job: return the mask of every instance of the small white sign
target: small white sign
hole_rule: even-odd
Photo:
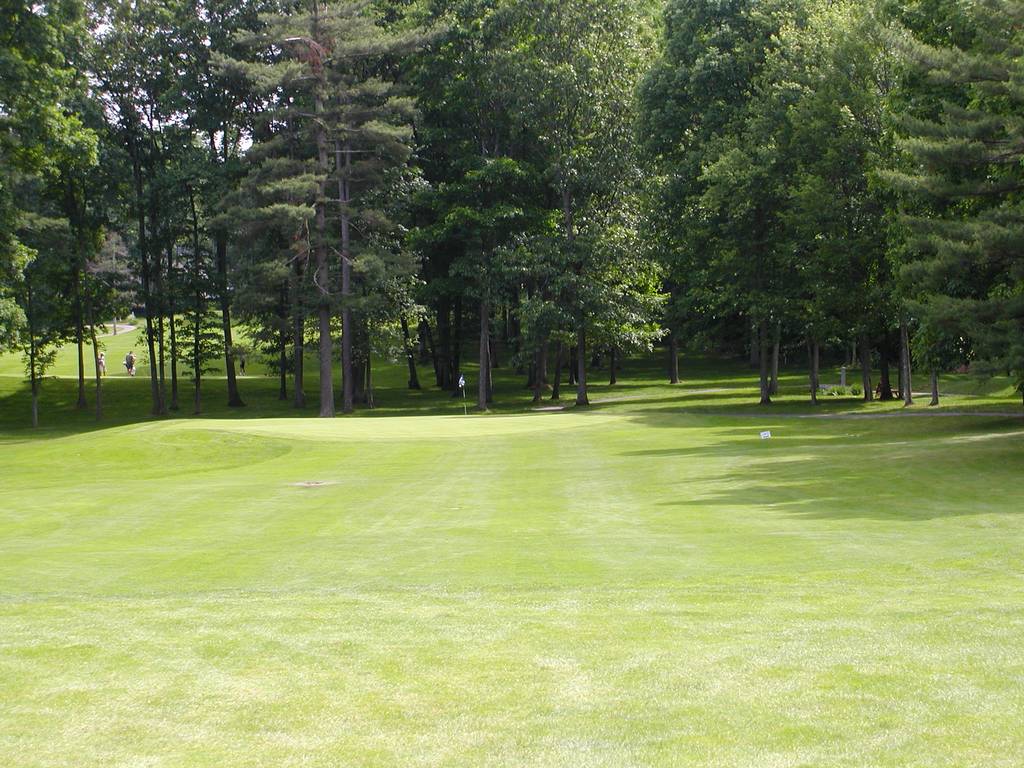
[[[760,434],[760,438],[763,440],[767,440],[772,438],[772,433],[769,431],[762,431]]]

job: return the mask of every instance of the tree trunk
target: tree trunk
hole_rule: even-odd
[[[326,178],[328,174],[327,134],[324,122],[324,91],[326,87],[322,73],[318,73],[315,92],[316,136],[318,168],[321,179],[318,185],[318,200],[315,207],[315,224],[317,239],[315,249],[317,266],[316,281],[320,294],[320,300],[318,304],[320,417],[329,418],[335,416],[335,409],[332,370],[333,347],[331,329],[330,283],[326,226]],[[314,2],[314,38],[318,38],[318,5]]]
[[[557,402],[560,398],[560,388],[565,355],[565,347],[563,342],[559,342],[557,347],[555,361],[555,368],[552,386],[552,393],[550,399]]]
[[[818,405],[818,394],[820,386],[820,379],[819,375],[820,367],[820,346],[817,340],[813,340],[809,342],[811,404]]]
[[[227,378],[228,400],[228,407],[243,407],[244,405],[239,393],[235,369],[230,307],[230,297],[228,291],[227,244],[225,235],[218,235],[215,242],[217,279],[224,344],[225,368]]]
[[[781,323],[777,323],[774,330],[774,335],[772,348],[770,392],[772,396],[777,396],[779,389],[779,363],[781,335]]]
[[[577,331],[576,378],[577,393],[576,402],[576,406],[589,406],[589,402],[587,386],[586,355],[586,330],[582,318],[580,318]]]
[[[328,140],[325,116],[324,98],[328,86],[320,58],[321,52],[317,50],[311,54],[310,64],[313,70],[314,84],[315,139],[317,148],[317,170],[320,176],[315,207],[315,247],[316,269],[314,281],[319,292],[319,298],[317,311],[319,342],[319,415],[322,419],[335,416],[334,394],[332,374],[333,348],[330,323],[331,319],[330,278],[326,224],[326,183],[329,172],[328,161]],[[314,41],[320,45],[320,3],[315,0],[312,4],[311,35]]]
[[[520,376],[523,372],[522,359],[522,345],[520,316],[521,302],[521,298],[520,293],[522,289],[521,286],[515,291],[514,298],[514,303],[510,313],[510,334],[507,341],[515,350],[514,355],[518,361],[515,373]]]
[[[571,347],[569,351],[568,380],[568,386],[576,386],[577,381],[578,356],[576,347]]]
[[[437,364],[435,370],[438,387],[444,390],[451,390],[454,384],[451,380],[452,366],[451,348],[450,303],[446,298],[438,302],[437,317],[437,324],[440,347]]]
[[[489,353],[490,370],[498,369],[500,366],[498,355],[498,338],[499,334],[491,334],[490,338]]]
[[[353,340],[354,328],[351,308],[345,304],[342,309],[342,359],[341,363],[343,392],[342,412],[348,414],[354,412],[355,394],[355,388],[353,362]],[[343,265],[343,272],[351,270]],[[343,273],[343,286],[346,282]],[[345,288],[342,289],[343,297],[345,293]]]
[[[171,393],[170,410],[175,411],[179,410],[178,395],[178,384],[176,322],[175,314],[176,312],[174,266],[173,258],[174,254],[173,245],[169,245],[167,251],[168,258],[167,269],[167,290],[170,358],[171,378]]]
[[[452,345],[452,360],[451,385],[455,384],[461,371],[461,360],[463,333],[463,305],[462,296],[458,295],[455,300],[453,310]]]
[[[319,353],[319,386],[320,402],[319,417],[328,418],[335,416],[334,396],[332,374],[332,366],[333,346],[331,337],[330,318],[331,314],[326,298],[322,297],[318,311]]]
[[[366,406],[370,409],[375,408],[374,399],[372,373],[372,366],[371,353],[368,342],[366,352],[365,375],[365,392],[364,399]]]
[[[490,308],[486,300],[481,300],[480,306],[479,366],[478,387],[478,396],[477,409],[482,412],[487,411],[488,391],[489,345],[489,320]]]
[[[894,399],[891,383],[890,364],[890,334],[887,333],[883,343],[880,348],[880,364],[879,397],[879,401],[890,401]]]
[[[863,394],[863,400],[871,403],[874,399],[874,393],[871,380],[871,348],[868,340],[865,338],[860,341],[859,347]]]
[[[152,415],[161,415],[166,411],[159,386],[156,357],[155,336],[153,324],[154,304],[152,295],[149,245],[147,237],[142,170],[137,147],[134,140],[129,140],[129,148],[132,159],[138,229],[138,246],[140,258],[140,275],[146,318],[146,337],[150,372],[151,408]]]
[[[201,346],[202,320],[205,307],[202,289],[202,262],[198,218],[194,191],[190,185],[186,185],[190,206],[192,229],[192,240],[193,254],[192,271],[194,311],[194,322],[192,346],[193,382],[193,398],[194,414],[199,415],[201,411]]]
[[[78,361],[78,394],[76,408],[83,410],[88,407],[85,392],[84,347],[84,324],[81,291],[81,271],[76,263],[75,268],[74,282],[75,304],[75,327]]]
[[[489,337],[488,358],[488,365],[486,370],[487,386],[487,403],[492,404],[494,400],[493,372],[495,367],[494,360],[494,349],[495,339],[493,334]]]
[[[430,332],[428,320],[421,318],[418,327],[418,358],[420,364],[426,364],[431,362],[431,350],[432,344],[428,346],[428,336]]]
[[[341,290],[342,312],[342,373],[343,395],[342,412],[348,414],[354,411],[354,389],[352,377],[352,342],[354,331],[352,312],[350,304],[352,291],[351,282],[350,221],[348,206],[350,199],[351,147],[346,142],[343,153],[339,142],[335,142],[336,167],[339,171],[338,190],[340,204],[341,240],[341,267],[342,279]],[[342,165],[342,153],[345,157]],[[339,172],[344,168],[344,173]]]
[[[166,406],[163,397],[163,390],[160,384],[157,363],[156,333],[150,315],[152,301],[146,309],[147,315],[146,321],[147,341],[147,350],[149,357],[149,362],[151,389],[151,393],[153,400],[153,415],[162,415],[166,413]]]
[[[196,250],[194,255],[195,263],[194,267],[196,279],[194,301],[195,301],[194,318],[192,359],[193,377],[193,411],[195,415],[200,415],[202,408],[201,393],[202,371],[202,327],[204,310],[202,292],[200,286],[199,277],[201,268],[197,237]]]
[[[78,395],[76,405],[76,409],[86,409],[88,405],[85,394],[84,352],[84,346],[83,329],[79,321],[76,325],[76,340],[78,360]]]
[[[758,368],[760,361],[760,341],[759,343],[760,329],[759,324],[751,323],[750,345],[749,364],[752,368]]]
[[[441,371],[439,358],[431,327],[428,320],[424,319],[421,322],[421,332],[428,348],[429,360],[431,362],[435,374],[436,386],[441,386]]]
[[[163,301],[161,298],[161,312],[158,318],[158,360],[159,384],[162,398],[165,404],[167,401],[167,393],[165,373],[165,339],[164,328]],[[160,294],[163,295],[163,287],[161,284],[160,289]],[[165,407],[165,414],[167,410]]]
[[[179,408],[179,404],[177,358],[176,328],[176,321],[173,312],[169,317],[170,355],[171,377],[171,396],[170,409],[176,412]]]
[[[95,374],[95,417],[98,422],[102,419],[102,374],[99,357],[99,352],[94,319],[91,317],[92,313],[90,310],[90,338],[93,351],[93,355]]]
[[[293,268],[291,278],[291,294],[293,365],[293,406],[297,409],[304,408],[306,404],[304,390],[304,343],[305,315],[301,300],[302,263],[296,258]]]
[[[39,425],[39,410],[38,406],[39,392],[38,378],[36,372],[34,352],[30,363],[31,389],[31,407],[32,427],[36,429]]]
[[[669,368],[670,384],[676,385],[680,383],[679,370],[679,342],[676,333],[672,331],[669,337]]]
[[[617,384],[617,348],[613,346],[610,351],[610,367],[609,386],[613,386]]]
[[[278,346],[279,346],[279,355],[278,359],[279,371],[279,401],[286,401],[289,399],[287,389],[287,370],[288,356],[287,352],[288,330],[287,317],[280,318]]]
[[[768,332],[768,321],[761,321],[758,325],[757,343],[759,371],[760,393],[760,405],[767,405],[771,403],[770,366]]]
[[[353,369],[354,386],[355,390],[354,395],[356,401],[365,403],[365,384],[366,374],[364,361],[359,358],[354,352]]]
[[[931,397],[930,406],[939,406],[939,383],[938,370],[934,367],[931,372]]]
[[[31,413],[32,427],[37,428],[39,424],[38,411],[38,378],[36,369],[37,351],[35,329],[32,322],[34,317],[34,311],[32,305],[32,292],[31,285],[28,289],[29,320],[29,356],[31,391]]]
[[[548,341],[545,339],[540,345],[536,354],[536,358],[533,387],[534,387],[534,396],[533,401],[535,405],[541,401],[544,389],[547,384],[547,371]]]
[[[193,374],[194,378],[193,385],[193,409],[195,415],[199,415],[201,410],[202,352],[201,347],[202,327],[201,294],[197,283],[195,299],[196,303],[192,358]]]
[[[913,405],[912,382],[911,358],[909,334],[909,328],[906,321],[902,321],[900,330],[901,344],[901,354],[903,374],[902,381],[904,407]]]
[[[304,331],[302,319],[298,318],[294,321],[293,330],[293,392],[292,399],[294,408],[301,409],[305,407],[306,403],[304,388]]]
[[[412,343],[407,319],[404,312],[400,315],[400,320],[409,374],[407,385],[410,390],[421,390],[416,364],[416,355]]]

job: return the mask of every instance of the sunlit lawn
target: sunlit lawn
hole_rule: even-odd
[[[829,401],[818,412],[855,418],[807,418],[798,371],[785,380],[788,402],[769,410],[750,405],[756,382],[741,364],[687,361],[681,389],[660,385],[659,360],[633,360],[617,387],[598,386],[592,410],[532,413],[520,379],[502,372],[498,414],[462,417],[462,404],[441,393],[406,394],[401,366],[382,368],[379,417],[321,421],[277,403],[274,380],[253,375],[242,381],[246,410],[223,409],[223,380],[211,381],[209,418],[145,420],[147,381],[120,376],[125,335],[109,341],[106,422],[73,412],[73,381],[45,382],[41,430],[27,429],[28,403],[15,359],[0,358],[0,766],[59,766],[1019,766],[1024,763],[1024,482],[1024,419],[1014,416],[904,416],[898,405]],[[948,380],[943,385],[960,391],[946,410],[1021,411],[1005,383]],[[56,373],[73,374],[73,357],[63,356]]]

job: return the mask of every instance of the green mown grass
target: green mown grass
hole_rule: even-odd
[[[27,429],[28,401],[16,359],[0,357],[0,766],[1018,766],[1024,763],[1024,598],[1020,555],[1024,544],[1024,419],[997,415],[905,416],[899,405],[831,399],[815,412],[802,403],[800,372],[785,377],[783,397],[770,410],[751,405],[757,386],[746,367],[725,361],[687,360],[683,387],[662,386],[656,360],[631,359],[618,387],[596,386],[592,410],[534,413],[519,378],[501,373],[496,414],[463,417],[461,404],[438,392],[405,393],[401,366],[380,367],[377,411],[325,422],[276,402],[275,381],[255,374],[241,381],[247,409],[223,408],[223,380],[211,379],[208,417],[147,420],[147,381],[109,375],[105,421],[74,411],[73,357],[63,355],[44,390],[41,430]],[[1021,411],[1007,383],[949,377],[945,410]],[[123,356],[109,339],[112,375]]]

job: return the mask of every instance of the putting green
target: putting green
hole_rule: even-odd
[[[438,766],[1018,766],[1024,763],[1024,603],[1020,554],[1024,543],[1024,421],[997,417],[810,419],[742,412],[742,400],[693,400],[721,415],[694,414],[677,392],[587,412],[320,420],[295,418],[174,420],[78,431],[7,431],[0,446],[0,763],[6,766]]]

